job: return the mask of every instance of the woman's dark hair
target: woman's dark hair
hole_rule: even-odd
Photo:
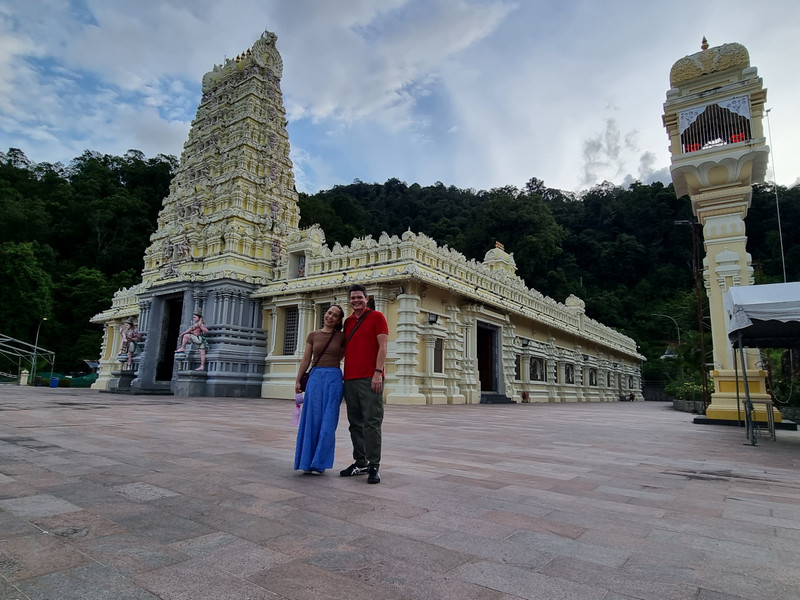
[[[337,304],[332,304],[330,308],[335,307],[339,309],[340,314],[340,318],[338,323],[334,326],[334,330],[338,331],[342,331],[343,327],[343,322],[345,318],[345,313],[341,306]]]

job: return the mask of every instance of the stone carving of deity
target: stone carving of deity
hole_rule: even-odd
[[[539,359],[535,359],[532,361],[533,371],[533,380],[538,381],[543,380],[542,365],[542,361]]]
[[[281,256],[281,243],[279,239],[274,239],[272,246],[272,257],[274,265],[277,266],[280,264]]]
[[[191,258],[191,247],[188,241],[184,239],[177,247],[178,253],[178,259],[187,258]]]

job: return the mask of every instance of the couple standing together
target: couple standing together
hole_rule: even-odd
[[[353,313],[345,320],[343,308],[333,304],[325,314],[323,328],[310,333],[307,338],[305,351],[297,375],[295,391],[300,393],[300,379],[313,362],[305,393],[296,446],[295,469],[321,473],[333,467],[336,429],[338,422],[342,394],[345,400],[353,451],[354,463],[340,472],[341,477],[368,473],[367,482],[374,484],[380,482],[381,430],[384,409],[383,404],[384,371],[388,345],[388,326],[384,315],[367,307],[366,288],[357,284],[349,287],[349,303]],[[339,366],[343,356],[345,360],[343,376]]]

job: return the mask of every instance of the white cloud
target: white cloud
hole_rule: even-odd
[[[535,176],[551,187],[575,190],[601,181],[664,180],[670,161],[661,117],[671,64],[683,56],[697,51],[703,34],[715,45],[736,40],[747,47],[767,86],[777,174],[781,183],[794,183],[800,170],[796,145],[800,124],[792,116],[800,87],[791,54],[800,5],[788,0],[771,3],[778,20],[745,0],[709,0],[705,3],[675,0],[669,14],[682,15],[679,28],[668,23],[660,5],[614,0],[605,3],[487,0],[241,0],[235,6],[210,0],[141,0],[135,3],[100,0],[10,0],[0,6],[0,144],[22,148],[33,161],[66,162],[87,148],[116,155],[135,147],[148,154],[180,154],[199,100],[200,78],[215,65],[249,48],[265,29],[276,31],[285,69],[282,83],[299,188],[310,191],[357,179],[380,182],[392,177],[428,185],[438,180],[461,187],[521,186]]]

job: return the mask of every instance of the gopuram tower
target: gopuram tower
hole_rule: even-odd
[[[727,336],[723,296],[730,287],[751,285],[753,281],[751,258],[746,249],[745,218],[751,203],[752,184],[764,182],[769,152],[764,136],[762,120],[766,93],[756,68],[751,66],[747,48],[734,42],[709,49],[704,37],[701,51],[678,60],[672,67],[663,118],[669,137],[672,162],[671,170],[676,196],[690,196],[693,211],[702,229],[705,252],[703,277],[709,301],[713,344],[713,369],[714,391],[705,415],[711,420],[735,420],[742,418],[737,403],[737,390],[743,396],[742,369],[746,371],[752,399],[767,400],[765,372],[757,367],[758,351],[748,351],[745,365],[739,364]],[[775,410],[775,420],[781,419]]]
[[[163,201],[157,228],[145,253],[141,283],[116,293],[111,308],[91,320],[106,325],[97,388],[113,390],[128,387],[137,392],[171,391],[178,395],[207,396],[259,396],[267,351],[260,302],[250,294],[273,280],[273,269],[280,266],[289,234],[297,230],[299,215],[280,83],[283,65],[272,32],[265,32],[250,49],[203,75],[202,97],[168,195]],[[193,313],[201,313],[209,328],[206,371],[197,371],[198,350],[190,351],[186,360],[176,360],[175,353],[180,333],[188,328]],[[138,329],[145,337],[144,350],[136,356],[133,372],[118,372],[119,326],[129,317],[138,318]]]

